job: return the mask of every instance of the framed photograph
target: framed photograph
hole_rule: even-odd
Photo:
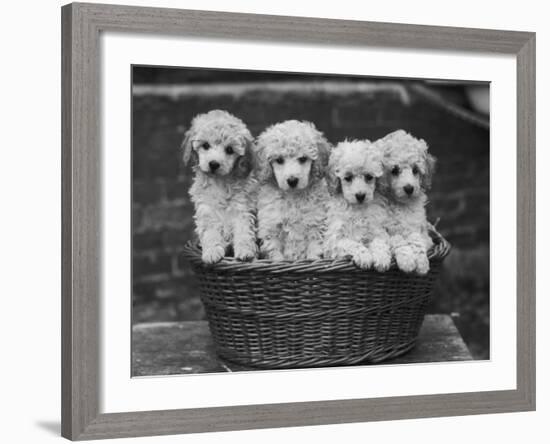
[[[63,104],[62,127],[62,435],[70,439],[93,439],[535,410],[535,33],[77,3],[62,7]]]

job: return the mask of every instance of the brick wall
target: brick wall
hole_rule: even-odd
[[[179,146],[193,115],[216,108],[225,109],[243,119],[255,136],[271,123],[288,119],[312,120],[333,144],[345,138],[378,138],[398,128],[402,128],[427,141],[431,151],[438,159],[438,166],[430,196],[429,217],[433,221],[440,217],[438,228],[454,247],[439,288],[432,310],[463,313],[476,312],[475,321],[468,320],[466,327],[477,322],[484,335],[482,350],[488,343],[489,159],[489,133],[487,129],[459,118],[436,105],[407,82],[346,82],[339,85],[329,82],[299,84],[287,81],[238,85],[232,88],[221,85],[195,85],[135,86],[133,101],[133,295],[135,321],[202,319],[203,310],[196,294],[195,282],[189,269],[179,254],[193,231],[193,209],[187,193],[191,180],[191,172],[181,164]]]

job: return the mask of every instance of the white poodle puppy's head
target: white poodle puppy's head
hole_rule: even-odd
[[[381,182],[384,194],[402,203],[414,202],[418,197],[423,196],[431,186],[431,180],[435,167],[435,158],[428,153],[428,147],[425,141],[414,137],[403,130],[398,130],[375,142],[384,152],[384,178]]]
[[[245,124],[239,119],[226,111],[218,110],[213,110],[207,113],[198,115],[192,120],[190,129],[186,132],[182,147],[184,151],[183,160],[186,165],[192,157],[201,172],[212,176],[226,176],[233,173],[236,177],[247,177],[251,169],[250,149],[253,138]]]
[[[352,205],[358,205],[367,204],[373,200],[378,179],[383,175],[383,154],[381,149],[367,140],[347,141],[338,144],[330,153],[327,181],[331,194],[336,195],[341,193],[346,201]]]
[[[324,177],[330,145],[323,135],[312,123],[293,120],[289,120],[269,127],[259,136],[256,142],[256,154],[258,178],[263,184],[273,180],[281,190],[286,191],[304,190],[315,181]]]

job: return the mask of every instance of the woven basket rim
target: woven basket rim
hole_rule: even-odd
[[[303,273],[345,271],[353,271],[362,270],[353,263],[351,259],[325,259],[292,261],[288,260],[276,261],[268,259],[256,259],[249,262],[245,262],[238,260],[233,257],[224,257],[220,262],[213,264],[205,264],[202,260],[201,253],[201,249],[198,241],[188,241],[183,249],[182,256],[194,265],[210,269],[213,271],[252,272],[287,273],[285,272]],[[451,246],[447,240],[438,232],[434,229],[430,229],[430,234],[435,243],[428,252],[429,263],[441,261],[450,253]],[[389,270],[397,268],[394,258]]]

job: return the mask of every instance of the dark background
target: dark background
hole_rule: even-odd
[[[452,252],[446,260],[429,311],[435,313],[450,313],[476,359],[489,358],[489,117],[471,108],[468,92],[488,94],[488,84],[481,84],[358,77],[173,68],[137,67],[133,69],[132,223],[133,323],[145,322],[204,319],[204,314],[192,273],[179,254],[193,232],[193,208],[187,192],[192,179],[191,170],[182,165],[180,144],[193,116],[217,108],[226,110],[243,119],[255,137],[272,123],[289,119],[310,120],[334,143],[347,138],[366,138],[374,140],[394,130],[402,128],[427,141],[438,162],[428,207],[429,221],[439,220],[438,229],[453,245]]]

